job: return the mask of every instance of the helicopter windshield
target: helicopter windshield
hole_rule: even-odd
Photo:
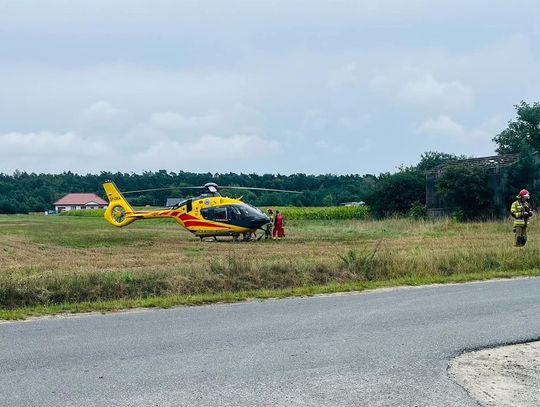
[[[205,219],[209,220],[222,222],[233,221],[238,221],[255,220],[265,216],[261,211],[247,204],[237,204],[233,205],[229,205],[207,208],[201,210],[201,214]]]
[[[229,205],[232,220],[233,219],[245,219],[258,218],[262,213],[261,211],[247,204],[243,204],[241,205]]]

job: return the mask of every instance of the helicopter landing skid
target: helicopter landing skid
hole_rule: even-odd
[[[260,228],[250,233],[242,233],[244,234],[236,233],[232,233],[233,242],[253,242],[262,240],[266,234],[266,229]],[[214,242],[225,241],[221,240],[216,236],[199,236],[201,242]]]
[[[233,242],[251,242],[260,241],[264,236],[265,238],[265,230],[261,228],[258,229],[252,232],[243,233],[242,235],[238,233],[232,234],[233,240]]]
[[[266,229],[260,228],[256,231],[261,231],[261,233],[258,237],[257,234],[257,232],[255,232],[257,242],[258,241],[259,241],[265,237],[266,233]]]
[[[199,236],[201,242],[205,241],[205,238],[208,238],[213,239],[209,241],[218,241],[218,240],[217,236]],[[206,241],[208,241],[207,239]]]

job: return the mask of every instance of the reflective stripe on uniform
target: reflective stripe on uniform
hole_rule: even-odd
[[[513,202],[510,210],[512,214],[515,219],[514,222],[514,226],[525,226],[525,221],[522,217],[524,209],[525,209],[523,204],[518,200]]]

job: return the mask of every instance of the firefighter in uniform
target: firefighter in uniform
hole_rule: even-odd
[[[267,239],[271,238],[273,233],[274,219],[274,215],[273,210],[272,208],[268,208],[267,213],[268,211],[268,216],[270,220],[270,221],[267,225],[265,231],[265,239]]]
[[[276,215],[274,221],[273,239],[275,240],[279,240],[283,237],[285,236],[284,233],[283,215],[279,212],[281,211],[276,211]]]
[[[519,192],[516,202],[513,202],[510,210],[511,214],[514,219],[515,247],[521,247],[525,245],[527,241],[527,232],[528,220],[533,214],[529,201],[530,196],[528,190],[524,189]]]

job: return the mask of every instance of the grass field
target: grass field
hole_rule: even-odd
[[[138,307],[206,303],[216,301],[236,301],[248,298],[262,298],[357,290],[385,286],[468,281],[499,277],[540,275],[540,241],[536,237],[536,224],[532,223],[530,241],[526,248],[514,248],[510,221],[462,224],[450,221],[433,222],[396,219],[382,221],[366,220],[289,220],[286,225],[288,234],[285,240],[236,243],[230,241],[202,242],[170,220],[140,221],[122,229],[114,228],[98,217],[51,216],[0,216],[0,319],[22,318],[31,315]]]

